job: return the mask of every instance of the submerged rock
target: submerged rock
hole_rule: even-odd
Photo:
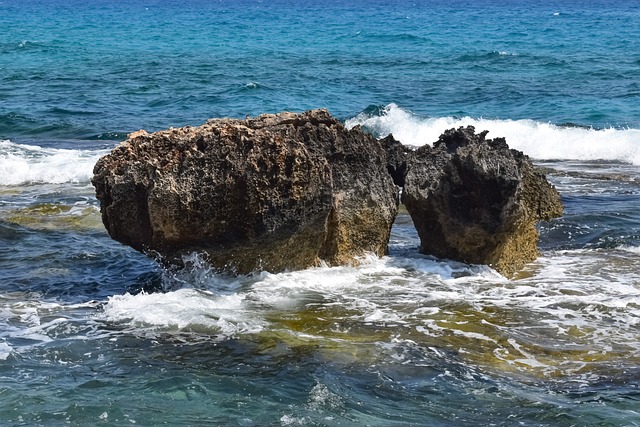
[[[558,192],[546,179],[542,173],[536,171],[528,157],[521,152],[509,148],[504,138],[485,139],[487,131],[476,134],[472,126],[446,131],[432,147],[425,146],[408,155],[408,165],[403,184],[402,200],[411,216],[421,240],[420,252],[470,263],[490,265],[508,278],[538,256],[536,223],[541,220],[549,220],[562,215],[563,209]]]
[[[398,204],[397,189],[387,171],[386,152],[379,141],[357,129],[348,130],[325,110],[313,110],[302,114],[282,113],[243,120],[214,119],[201,126],[172,129],[151,134],[141,131],[132,134],[109,154],[97,161],[92,182],[101,205],[103,223],[113,238],[140,251],[159,255],[168,264],[180,264],[183,255],[196,251],[207,254],[209,263],[222,270],[243,274],[258,270],[279,271],[304,268],[324,262],[334,265],[350,263],[367,252],[384,255]]]

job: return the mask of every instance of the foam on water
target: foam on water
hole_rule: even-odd
[[[640,323],[640,279],[638,259],[628,252],[628,274],[612,274],[610,270],[619,252],[576,250],[548,254],[529,266],[533,273],[529,277],[516,281],[506,280],[487,267],[473,266],[439,260],[419,255],[407,256],[368,257],[359,267],[321,267],[277,274],[265,273],[239,279],[224,278],[207,271],[195,289],[187,287],[166,293],[112,296],[104,307],[103,318],[136,328],[149,327],[156,331],[197,331],[223,339],[240,335],[260,337],[264,334],[278,334],[278,338],[298,343],[313,342],[345,349],[357,342],[412,342],[456,352],[472,363],[544,377],[568,376],[583,371],[585,366],[613,360],[623,365],[640,359],[640,348],[634,331]],[[218,292],[222,281],[235,282],[235,292]],[[625,348],[624,359],[620,359],[619,348]]]
[[[13,350],[11,346],[4,342],[0,342],[0,361],[2,361],[7,360],[7,359],[11,354]]]
[[[197,330],[227,338],[246,333],[257,333],[263,329],[263,321],[256,315],[248,312],[244,294],[216,295],[209,292],[191,289],[181,289],[172,292],[148,294],[144,293],[136,295],[127,294],[110,297],[104,308],[104,315],[108,320],[138,326],[156,327],[165,330]]]
[[[50,184],[88,182],[92,175],[93,168],[97,160],[108,152],[107,150],[83,150],[44,148],[39,146],[18,144],[3,139],[0,143],[0,185],[10,186],[37,183],[52,183]]]
[[[380,114],[371,114],[364,112],[345,122],[348,128],[360,125],[369,129],[382,138],[391,133],[398,140],[407,145],[413,146],[432,145],[445,130],[462,126],[474,126],[477,132],[484,130],[489,130],[488,138],[504,137],[511,148],[518,149],[536,160],[571,160],[594,161],[598,160],[617,161],[640,165],[640,129],[603,129],[599,130],[588,128],[561,126],[529,120],[494,120],[466,117],[461,118],[449,117],[437,117],[429,118],[416,115],[394,104],[389,104],[383,108]]]
[[[442,261],[419,255],[415,257],[381,258],[372,255],[362,259],[359,267],[320,267],[276,274],[265,272],[252,276],[234,278],[218,275],[197,256],[192,258],[193,263],[189,271],[163,276],[163,286],[169,292],[115,295],[110,298],[103,308],[103,315],[106,320],[138,326],[150,326],[165,330],[205,329],[226,336],[248,333],[258,333],[268,328],[264,317],[273,312],[293,312],[317,305],[338,305],[355,311],[354,318],[366,323],[383,322],[402,322],[403,313],[396,313],[385,305],[394,304],[393,299],[388,299],[386,293],[391,290],[402,299],[412,298],[411,294],[421,290],[431,294],[431,290],[423,286],[425,279],[442,283],[448,281],[467,281],[471,276],[480,281],[487,280],[500,282],[504,279],[488,267]]]
[[[623,246],[619,248],[621,250],[640,255],[640,247],[634,246]]]
[[[6,360],[13,354],[27,354],[34,348],[66,338],[71,339],[87,339],[87,326],[74,324],[72,313],[95,309],[96,305],[94,301],[75,304],[62,304],[57,302],[44,300],[36,300],[15,302],[13,294],[0,295],[0,360]]]

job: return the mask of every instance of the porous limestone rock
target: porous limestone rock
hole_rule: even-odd
[[[333,265],[353,263],[358,257],[370,252],[379,255],[386,254],[390,231],[397,212],[398,192],[386,169],[386,152],[379,141],[357,129],[348,130],[325,110],[313,110],[301,114],[283,113],[245,119],[213,119],[201,126],[171,129],[150,134],[139,130],[96,163],[92,181],[101,206],[103,223],[113,238],[140,251],[158,256],[166,263],[180,265],[184,255],[194,252],[203,253],[214,267],[229,272],[244,274],[258,270],[279,271],[304,268],[324,262]]]
[[[432,147],[426,145],[407,155],[408,166],[403,180],[398,178],[403,186],[402,200],[413,220],[421,241],[420,252],[464,262],[489,265],[508,278],[538,256],[536,222],[562,216],[563,208],[558,192],[532,164],[529,158],[519,151],[509,148],[504,138],[486,139],[487,130],[477,135],[473,126],[447,130]]]

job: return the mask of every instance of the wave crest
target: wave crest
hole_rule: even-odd
[[[33,145],[17,144],[7,140],[0,140],[0,185],[7,186],[46,183],[56,184],[65,183],[81,183],[88,182],[93,174],[93,168],[97,160],[108,152],[108,150],[81,150],[45,148]]]
[[[382,107],[369,107],[357,116],[347,120],[345,124],[349,128],[359,125],[382,137],[390,134],[406,145],[413,146],[432,145],[446,129],[473,125],[477,131],[488,130],[490,138],[504,137],[511,148],[519,150],[537,160],[616,161],[640,165],[640,129],[598,129],[569,126],[562,126],[530,120],[496,120],[466,117],[426,117],[417,115],[394,104],[390,104]]]

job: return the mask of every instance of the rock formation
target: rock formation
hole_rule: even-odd
[[[503,138],[485,139],[486,131],[476,134],[472,126],[446,131],[432,147],[426,145],[405,156],[405,173],[396,174],[396,182],[403,186],[402,200],[411,216],[421,240],[420,252],[470,263],[488,264],[508,278],[538,256],[536,223],[541,220],[548,220],[562,215],[563,209],[558,192],[547,181],[544,175],[536,171],[528,157],[518,151],[509,148]],[[386,139],[387,148],[390,152],[390,169],[397,170],[404,163],[396,142]]]
[[[180,264],[183,255],[194,251],[206,254],[210,263],[221,270],[243,274],[257,270],[278,271],[304,268],[326,262],[332,265],[349,263],[365,253],[385,254],[398,203],[397,189],[386,169],[386,154],[381,142],[357,129],[348,130],[325,110],[314,110],[302,114],[282,113],[243,120],[214,119],[201,126],[172,129],[151,134],[144,131],[136,132],[95,164],[93,181],[100,204],[103,222],[113,238],[140,251],[159,255],[165,263]]]
[[[243,274],[258,270],[279,271],[304,268],[325,262],[333,266],[353,263],[357,257],[369,252],[384,255],[398,207],[398,188],[402,186],[402,198],[421,238],[420,252],[470,263],[487,264],[508,277],[538,256],[536,223],[562,215],[560,196],[523,153],[509,148],[503,138],[486,139],[486,131],[476,135],[474,127],[447,130],[434,145],[411,150],[390,136],[379,141],[357,128],[348,130],[325,110],[315,110],[300,114],[284,113],[244,119],[214,119],[198,127],[187,127],[152,133],[137,131],[96,164],[93,181],[100,204],[103,221],[112,238],[147,253],[160,257],[165,263],[180,265],[184,255],[194,252],[205,253],[210,263],[221,270]]]

